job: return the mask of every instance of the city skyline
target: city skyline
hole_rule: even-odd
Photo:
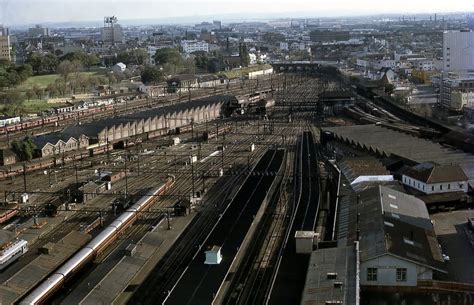
[[[312,18],[317,18],[347,16],[358,16],[382,14],[411,14],[434,13],[469,12],[473,10],[473,6],[461,0],[454,0],[447,3],[434,3],[426,1],[412,1],[404,0],[391,4],[384,4],[383,8],[378,6],[376,1],[370,0],[363,0],[354,5],[352,1],[340,0],[322,4],[320,0],[309,3],[299,0],[293,1],[291,8],[282,0],[274,1],[265,0],[260,1],[257,8],[251,0],[221,2],[213,1],[185,0],[171,3],[163,1],[134,1],[124,0],[116,2],[108,0],[97,1],[93,2],[89,0],[65,1],[50,0],[42,1],[20,0],[16,1],[2,0],[0,8],[0,23],[9,26],[18,26],[39,23],[49,23],[56,22],[61,23],[96,22],[100,23],[104,15],[118,15],[121,21],[128,20],[141,21],[139,20],[161,21],[167,23],[177,22],[182,23],[190,23],[202,21],[208,18],[219,18],[223,20],[251,20],[288,17],[293,18],[303,17]]]

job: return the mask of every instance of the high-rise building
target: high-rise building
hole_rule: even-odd
[[[460,31],[445,31],[443,34],[443,68],[444,72],[461,71],[474,71],[474,31],[462,30]]]
[[[0,59],[6,59],[10,61],[11,59],[11,53],[10,40],[10,36],[0,36]]]
[[[110,44],[123,43],[123,35],[121,26],[117,23],[118,21],[117,17],[113,16],[111,17],[104,17],[104,26],[102,29],[101,33],[102,41],[106,44]]]
[[[222,22],[217,20],[214,20],[213,23],[214,27],[219,30],[222,29]]]
[[[50,35],[49,28],[45,28],[40,25],[37,25],[33,28],[29,28],[28,31],[28,36],[31,37],[47,37]]]
[[[467,15],[467,23],[468,29],[471,29],[469,30],[474,31],[474,13],[471,13]]]
[[[8,36],[9,34],[9,28],[5,27],[0,25],[0,36]]]

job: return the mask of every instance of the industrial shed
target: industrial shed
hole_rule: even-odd
[[[468,178],[470,186],[473,187],[474,183],[474,155],[448,147],[423,139],[392,130],[376,125],[360,125],[354,126],[331,127],[323,128],[323,132],[329,132],[335,140],[367,151],[382,157],[396,156],[406,160],[409,160],[416,164],[429,162],[444,165],[458,164],[462,169]]]
[[[101,145],[117,143],[133,137],[141,137],[151,132],[159,132],[159,134],[165,134],[178,128],[194,123],[200,123],[206,121],[213,120],[223,115],[222,108],[231,103],[235,102],[236,97],[228,95],[215,96],[148,110],[122,116],[104,119],[85,124],[67,127],[59,133],[53,133],[36,137],[32,140],[37,144],[39,155],[43,157],[75,150],[86,147],[91,144],[97,144]]]

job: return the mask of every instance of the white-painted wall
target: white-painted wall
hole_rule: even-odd
[[[360,267],[360,281],[361,285],[372,286],[416,286],[418,280],[432,279],[432,270],[428,268],[387,254],[387,255],[361,262]],[[396,276],[397,272],[397,268],[407,268],[407,282],[398,282]],[[367,281],[367,268],[377,268],[377,281]]]
[[[402,184],[406,185],[416,189],[426,194],[435,194],[453,192],[462,192],[467,193],[468,189],[468,185],[467,181],[456,181],[441,183],[430,184],[426,184],[423,182],[415,179],[406,175],[402,175]]]

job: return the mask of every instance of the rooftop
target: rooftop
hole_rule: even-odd
[[[412,167],[405,167],[403,170],[403,174],[404,174],[415,179],[429,184],[449,182],[465,181],[469,180],[460,166],[456,164],[450,165],[439,166],[429,163],[423,163]]]
[[[364,191],[352,196],[349,220],[349,243],[357,240],[357,227],[359,231],[360,253],[360,260],[364,261],[387,254],[394,256],[443,272],[445,269],[438,242],[424,202],[414,197],[384,186],[379,186]]]
[[[474,155],[451,148],[445,147],[437,143],[388,129],[381,126],[373,125],[358,125],[356,126],[328,127],[323,129],[333,133],[337,139],[366,150],[386,156],[394,155],[419,163],[424,163],[429,162],[441,165],[448,165],[457,164],[461,167],[468,178],[470,184],[474,185]]]
[[[312,252],[310,260],[304,289],[302,297],[301,305],[326,305],[326,301],[339,301],[346,305],[353,305],[357,304],[359,289],[357,281],[358,267],[356,251],[356,244],[343,247],[321,249]]]

